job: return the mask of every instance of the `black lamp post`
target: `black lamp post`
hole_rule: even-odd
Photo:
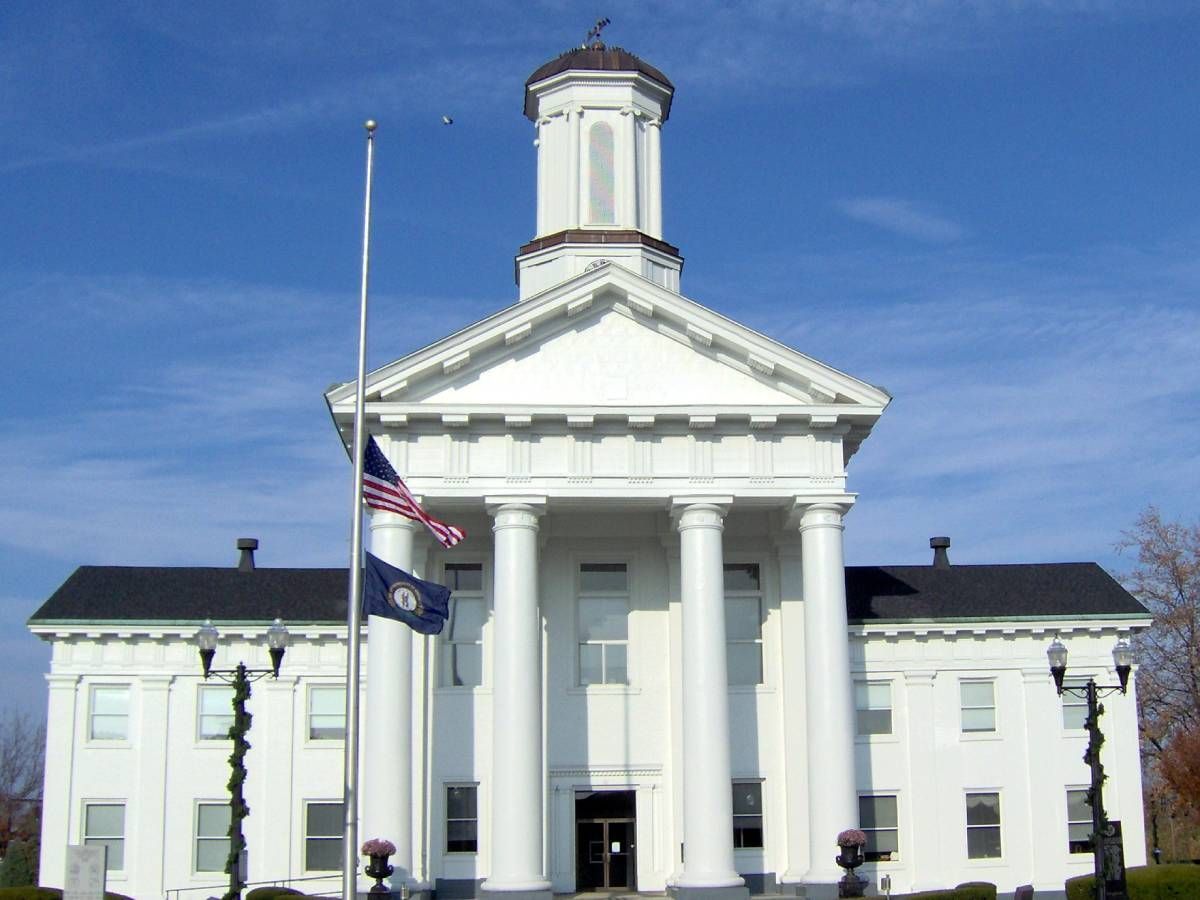
[[[194,639],[199,650],[205,680],[212,676],[232,685],[234,689],[232,703],[234,715],[229,734],[234,749],[229,759],[232,771],[227,787],[230,792],[230,824],[228,832],[230,847],[225,869],[230,876],[229,889],[221,900],[241,900],[241,892],[245,885],[245,873],[241,871],[241,855],[246,843],[242,831],[242,821],[250,811],[244,800],[243,785],[246,778],[244,759],[250,745],[246,739],[253,718],[246,710],[246,702],[251,694],[250,683],[268,675],[277,678],[288,641],[288,631],[277,617],[267,631],[267,642],[271,663],[271,669],[251,669],[241,662],[234,669],[224,670],[213,669],[212,665],[219,636],[217,630],[208,619],[196,633]]]
[[[1105,836],[1108,824],[1103,804],[1102,791],[1106,778],[1101,761],[1100,751],[1105,739],[1099,727],[1099,719],[1105,710],[1098,698],[1118,692],[1126,693],[1133,659],[1132,648],[1126,640],[1120,639],[1113,650],[1113,658],[1120,685],[1098,685],[1091,677],[1083,686],[1063,686],[1067,665],[1067,650],[1064,644],[1056,637],[1047,650],[1050,668],[1059,696],[1066,694],[1087,700],[1087,714],[1085,726],[1088,733],[1088,745],[1082,760],[1089,765],[1091,778],[1086,800],[1092,811],[1092,847],[1094,859],[1095,893],[1096,900],[1118,900],[1118,895],[1107,888],[1105,874]],[[1123,884],[1123,871],[1117,876]]]

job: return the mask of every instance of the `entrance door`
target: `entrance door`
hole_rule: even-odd
[[[636,861],[635,850],[636,816],[635,792],[631,791],[576,791],[576,812],[577,891],[602,890],[636,890]]]

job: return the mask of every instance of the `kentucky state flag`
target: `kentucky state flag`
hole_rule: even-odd
[[[381,560],[367,551],[363,595],[363,614],[392,618],[402,622],[421,634],[439,634],[448,616],[448,602],[451,592],[447,587],[422,580]]]

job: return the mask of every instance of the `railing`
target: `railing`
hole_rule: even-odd
[[[266,886],[290,887],[307,882],[330,882],[329,889],[317,892],[307,892],[306,896],[319,896],[340,897],[342,893],[339,873],[325,875],[247,882],[245,888],[247,892],[255,887]],[[222,897],[230,886],[226,881],[207,885],[167,889],[165,893],[165,900],[186,900],[190,897],[207,892],[206,897]]]

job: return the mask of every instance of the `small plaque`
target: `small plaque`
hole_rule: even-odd
[[[67,847],[65,888],[63,894],[63,900],[103,900],[106,888],[106,859],[107,847],[102,845],[70,845]]]

